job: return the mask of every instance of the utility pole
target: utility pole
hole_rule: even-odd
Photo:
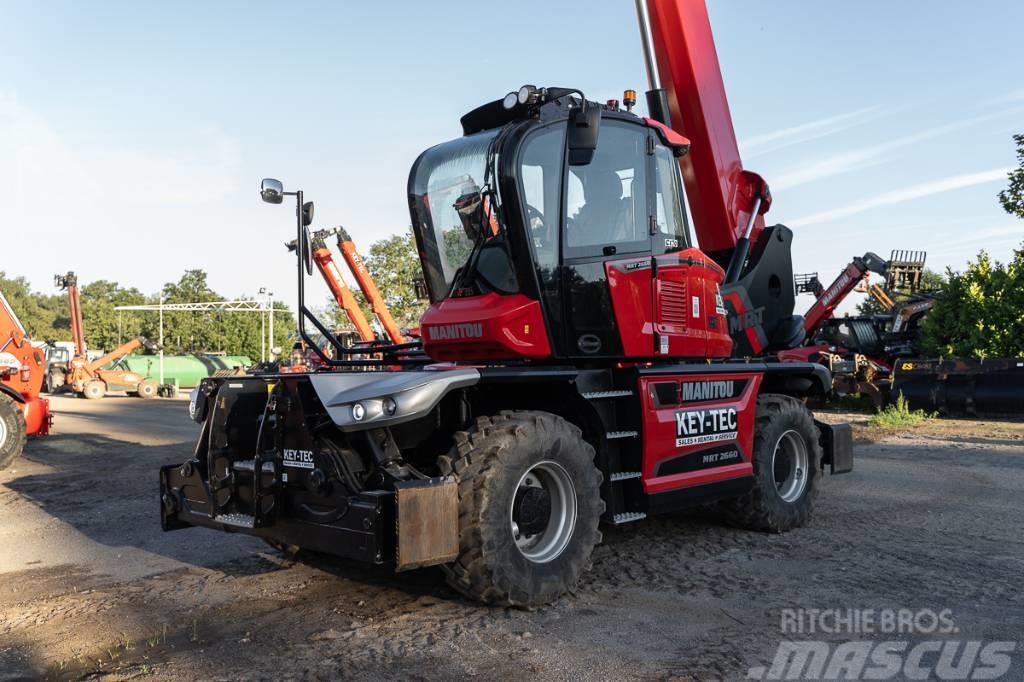
[[[273,291],[268,292],[269,302],[269,337],[270,359],[275,360],[274,343],[274,316]]]

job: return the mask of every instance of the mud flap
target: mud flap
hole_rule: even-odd
[[[823,451],[822,468],[828,465],[832,474],[850,473],[853,469],[853,440],[852,427],[848,424],[828,424],[815,420],[815,424],[818,428],[821,435],[820,442]]]
[[[451,562],[458,557],[459,549],[458,520],[458,489],[455,481],[441,478],[400,482],[395,485],[396,554],[396,571]]]

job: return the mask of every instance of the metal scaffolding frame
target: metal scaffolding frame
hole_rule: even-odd
[[[165,303],[162,297],[158,304],[116,306],[115,308],[119,313],[123,311],[159,312],[159,382],[164,384],[164,354],[163,350],[164,340],[164,312],[250,312],[264,315],[263,321],[264,331],[261,335],[261,360],[265,362],[268,347],[273,358],[274,319],[273,292],[267,292],[264,287],[259,292],[265,296],[261,299],[250,299],[188,303]]]

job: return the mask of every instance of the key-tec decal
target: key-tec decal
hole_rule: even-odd
[[[313,454],[311,450],[290,449],[286,448],[282,452],[283,465],[287,467],[291,467],[307,469],[315,469]]]
[[[675,412],[676,430],[676,447],[683,447],[692,445],[728,441],[737,439],[737,411],[735,407],[711,408],[697,410],[680,410]]]

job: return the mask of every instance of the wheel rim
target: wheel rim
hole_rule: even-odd
[[[553,560],[563,552],[573,536],[577,514],[577,500],[575,487],[567,471],[560,465],[552,461],[542,461],[529,468],[519,480],[509,510],[509,520],[513,539],[521,554],[533,563],[545,563]]]
[[[804,438],[796,430],[788,430],[781,435],[775,446],[772,458],[772,469],[776,489],[783,501],[791,503],[799,499],[803,494],[806,488],[809,475],[808,466],[809,456]]]

